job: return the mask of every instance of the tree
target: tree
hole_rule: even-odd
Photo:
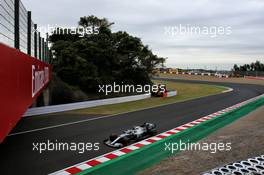
[[[98,28],[102,27],[106,27],[108,28],[114,24],[114,23],[111,22],[111,23],[105,18],[103,18],[101,19],[93,15],[89,16],[87,16],[81,17],[79,23],[78,23],[79,25],[84,27],[85,28],[90,27],[91,25],[92,29],[92,33],[95,33],[95,27],[99,27]]]
[[[110,22],[105,18],[100,19],[94,16],[89,16],[80,18],[79,25],[86,27],[92,26],[92,28],[99,27],[99,33],[97,34],[86,35],[85,37],[78,37],[78,35],[73,35],[69,34],[61,36],[52,35],[51,40],[53,44],[52,49],[56,58],[53,62],[54,72],[64,81],[70,85],[78,86],[87,93],[94,93],[98,92],[98,85],[107,84],[111,84],[114,82],[128,84],[150,84],[150,74],[152,74],[154,68],[165,62],[165,59],[153,54],[149,47],[142,43],[141,39],[130,35],[126,32],[118,32],[112,33],[110,26],[114,24]]]
[[[233,70],[234,71],[236,72],[239,71],[243,74],[244,74],[248,75],[249,73],[253,75],[257,75],[259,73],[257,72],[264,71],[264,64],[263,64],[259,61],[255,61],[257,62],[253,62],[249,64],[245,64],[241,66],[238,67],[237,64],[234,65]]]
[[[264,71],[262,70],[261,70],[261,66],[262,68],[260,61],[256,61],[255,64],[255,70],[258,71]]]
[[[235,64],[233,68],[234,71],[239,71],[239,68],[237,64]]]

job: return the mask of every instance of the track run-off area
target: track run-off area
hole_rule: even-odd
[[[247,84],[225,83],[199,81],[181,80],[171,79],[171,81],[179,82],[192,83],[208,84],[228,87],[233,89],[233,91],[182,102],[127,113],[109,116],[91,116],[89,119],[83,120],[82,116],[69,119],[62,116],[56,119],[63,124],[41,129],[23,133],[23,129],[19,131],[22,134],[17,134],[16,129],[6,139],[0,146],[0,152],[1,158],[0,166],[2,174],[26,174],[30,175],[41,174],[48,174],[56,171],[93,158],[115,150],[104,145],[103,140],[107,138],[111,133],[119,133],[121,131],[146,122],[156,123],[160,133],[193,121],[207,115],[260,95],[264,93],[264,86]],[[33,151],[33,143],[46,143],[47,140],[70,143],[99,143],[99,150],[87,151],[83,154],[73,151],[47,151],[40,153],[37,151]],[[41,127],[43,124],[38,121],[38,117],[30,117],[33,118],[22,119],[24,125],[32,125]],[[52,124],[53,119],[49,116],[44,120],[39,121]]]

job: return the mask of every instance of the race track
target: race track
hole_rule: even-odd
[[[230,92],[201,98],[189,101],[182,102],[159,107],[109,117],[93,116],[77,116],[71,117],[62,115],[34,117],[23,118],[17,127],[13,130],[12,135],[8,137],[0,146],[0,162],[1,174],[9,175],[18,174],[34,175],[47,174],[90,159],[108,152],[114,150],[103,145],[102,141],[112,133],[120,133],[122,130],[130,128],[135,125],[141,124],[145,122],[151,122],[157,124],[159,132],[163,132],[220,110],[264,93],[264,86],[243,84],[221,83],[199,81],[173,80],[179,82],[198,83],[202,83],[225,86],[235,89]],[[41,142],[47,142],[47,140],[66,142],[68,143],[73,142],[85,142],[100,143],[100,150],[87,152],[83,154],[78,154],[77,152],[65,151],[58,152],[54,151],[40,153],[32,150],[33,148],[32,143]],[[42,130],[36,130],[33,132],[23,133],[24,131],[41,128],[48,127]],[[52,126],[66,123],[71,123],[73,124],[65,125],[48,128]],[[84,120],[88,118],[92,119],[76,123],[73,122]],[[15,135],[20,132],[22,133]]]

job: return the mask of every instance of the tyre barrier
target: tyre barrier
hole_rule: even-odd
[[[223,167],[219,167],[204,173],[202,174],[205,175],[231,175],[229,174],[236,175],[264,175],[264,155],[261,155],[261,156],[250,158],[249,159],[236,162],[225,165]]]

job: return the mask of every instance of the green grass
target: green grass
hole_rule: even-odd
[[[78,114],[105,114],[109,115],[121,113],[134,111],[142,109],[168,104],[179,102],[206,96],[216,94],[223,92],[223,91],[227,89],[223,87],[201,84],[196,84],[182,83],[166,81],[155,81],[157,80],[153,81],[157,84],[166,84],[167,88],[168,89],[172,90],[173,89],[177,90],[178,92],[177,96],[164,98],[155,97],[148,99],[140,100],[136,101],[117,104],[100,106],[91,108],[70,111],[67,113]]]

